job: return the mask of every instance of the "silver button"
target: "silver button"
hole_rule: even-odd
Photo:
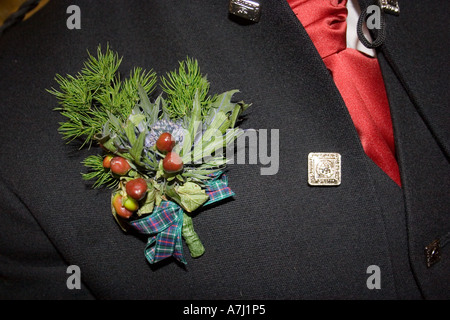
[[[254,22],[258,22],[260,18],[261,14],[261,7],[259,3],[255,1],[245,0],[230,0],[229,5],[229,12],[232,14],[240,17]]]

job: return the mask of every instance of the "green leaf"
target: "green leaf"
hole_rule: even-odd
[[[233,111],[236,104],[237,103],[232,103],[231,100],[232,96],[240,90],[231,90],[223,93],[217,96],[215,100],[212,103],[212,108],[210,109],[208,114],[206,118],[205,117],[205,122],[209,124],[212,120],[214,116],[217,112],[221,111],[225,113],[231,112]]]
[[[113,153],[116,153],[118,150],[114,143],[114,140],[112,139],[108,139],[107,141],[102,144],[104,148]]]
[[[202,122],[201,121],[201,107],[199,99],[198,92],[196,92],[193,102],[193,107],[191,113],[189,131],[192,143],[194,141],[198,131],[201,126]]]
[[[176,192],[175,187],[174,185],[168,185],[165,189],[165,194],[170,197],[170,198],[181,206],[181,199],[180,195]]]
[[[157,190],[155,197],[155,205],[158,206],[160,205],[162,201],[162,197],[160,192],[158,191]]]
[[[210,124],[209,124],[208,128],[202,138],[203,142],[203,143],[208,142],[211,138],[212,136],[220,134],[224,134],[226,131],[230,126],[230,122],[229,118],[224,112],[220,111],[218,112],[217,112],[214,118]]]
[[[141,157],[144,145],[145,137],[145,132],[141,132],[129,151],[130,154],[133,158],[136,164],[140,166],[143,166],[143,164],[141,160]]]
[[[217,96],[213,102],[210,111],[205,119],[206,124],[210,125],[215,118],[217,113],[220,112],[226,113],[230,121],[229,128],[234,128],[236,121],[240,114],[246,110],[251,105],[246,104],[242,101],[237,103],[231,102],[231,97],[240,90],[232,90],[223,93]]]
[[[138,127],[141,122],[146,119],[145,115],[141,114],[133,114],[129,116],[129,119],[134,126],[137,127]]]
[[[130,144],[130,145],[134,145],[136,141],[135,126],[131,121],[128,121],[126,127],[125,125],[124,130],[126,137],[127,137]]]
[[[188,212],[192,212],[198,208],[206,202],[209,198],[205,191],[198,184],[191,182],[186,182],[185,184],[176,188],[176,193],[178,194],[180,201],[180,205]]]
[[[191,150],[191,147],[193,144],[197,135],[201,133],[202,126],[201,115],[201,107],[198,95],[196,92],[193,102],[193,107],[190,116],[189,121],[188,134],[185,138],[182,149],[180,152],[180,156],[182,157],[189,154]],[[184,162],[184,157],[183,160]]]
[[[242,106],[240,104],[236,104],[232,113],[230,117],[230,123],[229,128],[234,128],[238,117],[242,112],[243,110]]]
[[[114,132],[120,132],[122,128],[122,124],[120,120],[113,114],[112,113],[108,112],[108,120],[106,124],[110,127],[108,128]]]
[[[152,213],[155,205],[156,195],[156,191],[153,187],[149,190],[148,191],[143,204],[141,206],[137,212],[137,215],[140,216]]]
[[[154,154],[150,152],[148,154],[147,152],[147,157],[143,158],[143,163],[151,168],[152,171],[157,171],[158,167],[158,163]]]
[[[152,104],[149,99],[145,90],[140,84],[138,87],[138,91],[140,99],[140,105],[146,115],[147,114],[150,118],[150,123],[152,124],[157,121],[158,117],[159,109],[159,100],[161,99],[159,96],[155,104]]]

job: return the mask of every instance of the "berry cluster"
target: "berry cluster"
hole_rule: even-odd
[[[126,195],[122,195],[121,193],[116,193],[113,198],[112,204],[117,214],[122,218],[129,219],[135,211],[139,210],[139,201],[145,197],[148,189],[147,181],[141,177],[138,177],[126,182],[125,187]],[[183,168],[183,162],[181,158],[177,153],[172,151],[175,145],[175,140],[171,134],[167,132],[160,135],[156,143],[156,147],[161,153],[166,154],[163,160],[163,168],[166,173],[175,173],[181,171]],[[120,156],[106,155],[103,160],[103,167],[110,170],[114,175],[121,176],[127,175],[131,168],[130,164],[127,159]]]

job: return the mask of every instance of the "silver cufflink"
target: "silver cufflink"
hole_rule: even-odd
[[[382,8],[383,12],[385,12],[390,14],[399,15],[400,11],[399,5],[397,0],[379,0],[381,10]]]
[[[244,0],[230,0],[229,5],[229,13],[234,15],[254,22],[258,22],[260,18],[261,14],[261,8],[260,3],[256,1]]]
[[[308,181],[309,185],[314,186],[337,186],[341,184],[341,155],[338,153],[309,153],[308,158]]]

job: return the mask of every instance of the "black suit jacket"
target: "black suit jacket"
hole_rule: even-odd
[[[441,248],[441,259],[430,268],[426,267],[424,248],[437,238],[444,239],[450,230],[450,172],[449,157],[448,60],[447,3],[434,1],[401,1],[400,16],[386,15],[386,41],[378,53],[390,103],[403,189],[399,188],[366,156],[343,100],[309,37],[285,1],[264,0],[260,23],[243,23],[229,16],[227,10],[228,1],[156,1],[128,2],[115,0],[107,2],[80,1],[52,1],[32,18],[5,33],[0,40],[0,106],[1,110],[0,197],[0,294],[1,298],[202,299],[408,299],[449,298],[450,254],[448,245]],[[87,155],[99,153],[96,148],[78,150],[78,145],[66,145],[57,131],[62,117],[53,110],[57,102],[45,89],[55,86],[54,74],[76,74],[90,51],[107,44],[124,58],[120,70],[126,75],[135,65],[161,73],[176,69],[179,61],[188,56],[196,58],[211,83],[211,92],[219,93],[236,88],[240,90],[238,98],[252,104],[240,127],[259,129],[279,129],[279,169],[276,175],[260,175],[261,165],[229,165],[229,186],[237,193],[233,200],[204,210],[194,217],[194,224],[207,252],[200,259],[191,259],[185,246],[188,263],[185,268],[171,260],[149,266],[143,255],[145,240],[122,232],[110,214],[110,190],[93,190],[81,180],[80,173],[85,171],[81,162]],[[307,157],[310,152],[339,152],[342,157],[342,184],[337,187],[310,187],[307,182]],[[66,9],[73,3],[81,8],[81,30],[68,30]],[[81,271],[82,289],[69,290],[66,285],[68,265],[78,265]],[[368,289],[367,282],[372,264],[380,268],[381,289]]]

